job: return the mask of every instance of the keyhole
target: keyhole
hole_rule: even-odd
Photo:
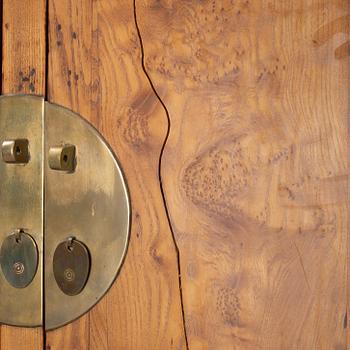
[[[66,247],[69,252],[72,252],[74,249],[73,245],[74,237],[70,237],[67,239],[67,243]]]
[[[68,156],[65,154],[63,157],[63,161],[66,163],[68,160]]]
[[[15,238],[16,243],[19,244],[21,243],[21,235],[25,232],[23,231],[25,230],[21,229],[17,231]]]
[[[17,145],[15,152],[16,150],[16,154],[19,155],[21,154],[21,148],[18,146]]]

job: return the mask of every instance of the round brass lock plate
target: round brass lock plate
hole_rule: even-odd
[[[6,279],[9,284],[16,288],[24,288],[29,285],[35,276],[38,264],[38,253],[36,244],[33,238],[29,234],[22,232],[14,233],[9,236],[3,241],[0,252],[1,268]]]
[[[63,107],[46,102],[39,96],[18,95],[0,97],[0,174],[1,184],[0,207],[0,240],[1,248],[0,291],[0,323],[12,325],[32,327],[44,325],[46,330],[55,329],[73,321],[91,309],[107,292],[116,278],[126,255],[130,228],[130,204],[125,178],[115,153],[103,137],[91,124],[75,113]],[[59,247],[69,237],[76,237],[77,249],[70,256]],[[30,236],[22,232],[21,243],[16,242],[16,236],[8,235],[15,228],[26,228]],[[110,141],[116,139],[116,130],[107,130]]]

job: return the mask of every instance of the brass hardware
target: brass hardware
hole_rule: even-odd
[[[38,253],[36,244],[33,238],[22,229],[18,229],[16,232],[7,237],[4,241],[1,247],[0,255],[1,269],[7,281],[15,288],[25,288],[30,284],[35,276],[38,264]]]
[[[68,323],[85,313],[101,299],[113,283],[123,262],[129,238],[130,218],[130,204],[125,181],[120,166],[113,153],[100,134],[80,116],[62,107],[45,102],[40,96],[0,96],[0,141],[4,161],[0,161],[1,194],[0,199],[0,242],[5,249],[1,251],[0,292],[0,323],[23,326],[42,326],[42,304],[45,297],[45,329],[50,330]],[[13,153],[15,145],[5,143],[11,141],[28,140],[28,163],[24,166],[9,166],[7,157]],[[28,259],[10,259],[9,248],[19,234],[27,242],[25,247],[31,252]],[[69,244],[73,247],[73,254],[63,250],[63,244],[73,232],[76,239],[71,239]],[[15,227],[23,227],[27,229],[9,236]],[[28,277],[20,283],[16,283],[31,270],[32,280]],[[37,258],[33,254],[33,244],[36,244]],[[45,234],[45,251],[43,251],[43,240]],[[45,275],[43,275],[43,261],[45,261]]]
[[[60,289],[66,294],[72,296],[79,294],[83,289],[88,279],[90,268],[90,255],[86,246],[81,242],[70,236],[66,241],[60,243],[54,252],[53,263],[53,270],[55,279]]]
[[[74,145],[65,144],[65,145],[50,147],[49,152],[49,165],[51,169],[70,172],[74,171],[76,163],[76,149]]]
[[[88,280],[84,288],[79,295],[73,297],[63,293],[56,282],[52,263],[45,263],[45,315],[46,329],[53,329],[65,324],[83,314],[99,301],[107,291],[113,282],[120,268],[125,255],[129,236],[130,214],[130,206],[125,182],[119,165],[111,150],[97,131],[83,119],[74,113],[57,105],[45,103],[45,154],[49,156],[49,150],[52,145],[60,145],[63,141],[76,147],[78,164],[74,172],[66,176],[61,171],[52,171],[47,161],[45,161],[45,171],[46,176],[45,189],[45,262],[52,262],[57,246],[73,234],[88,247],[91,258],[91,266]]]
[[[0,145],[7,140],[27,139],[29,143],[31,156],[30,161],[24,166],[19,166],[8,164],[0,160],[0,243],[1,245],[12,231],[16,228],[24,228],[36,242],[38,253],[38,264],[36,273],[31,283],[24,288],[15,288],[10,284],[1,269],[0,274],[0,323],[22,326],[42,326],[42,269],[43,249],[42,245],[43,231],[43,181],[43,115],[44,99],[33,96],[2,96],[0,100]]]
[[[27,139],[17,139],[15,140],[4,140],[2,144],[2,155],[4,162],[8,163],[12,163],[23,164],[28,163],[30,158],[29,153],[29,143]]]

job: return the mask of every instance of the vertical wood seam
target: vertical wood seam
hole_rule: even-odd
[[[3,33],[3,21],[4,23],[3,14],[3,0],[0,0],[0,26],[1,34],[0,32],[1,38],[1,44],[0,48],[1,60],[1,73],[3,77],[3,44],[4,40]],[[0,83],[0,92],[2,95],[3,91],[3,78],[1,78]],[[0,339],[1,337],[1,330],[0,331]],[[0,347],[1,349],[1,344]],[[1,329],[1,326],[0,328]]]
[[[166,133],[160,152],[158,166],[158,176],[159,184],[163,202],[168,224],[171,234],[174,247],[176,252],[178,275],[178,282],[180,298],[182,318],[183,327],[184,335],[185,339],[186,349],[189,350],[189,345],[188,340],[183,298],[181,272],[180,256],[180,252],[177,244],[174,232],[171,222],[163,185],[161,172],[163,155],[170,134],[171,126],[171,121],[168,109],[157,91],[147,70],[145,66],[145,60],[144,47],[140,29],[138,24],[137,15],[137,11],[136,0],[133,0],[134,18],[135,25],[140,45],[141,57],[141,66],[144,73],[152,90],[165,112],[167,121],[167,129]]]
[[[45,46],[46,44],[45,51],[45,76],[44,81],[45,85],[44,90],[44,94],[45,100],[48,100],[48,79],[49,59],[49,0],[46,0],[45,3],[46,8],[45,15],[46,16],[45,21]]]
[[[343,320],[343,327],[346,333],[346,349],[349,349],[349,338],[350,336],[348,327],[349,327],[348,317],[349,309],[349,287],[350,289],[349,280],[349,256],[350,252],[349,241],[349,224],[350,222],[348,215],[346,221],[347,225],[346,244],[346,260],[345,258],[346,264],[346,308]],[[347,129],[347,138],[349,141],[350,129],[350,123],[348,118]],[[347,109],[348,115],[350,115],[350,100],[348,100]],[[347,25],[346,32],[350,34],[350,21]],[[349,192],[347,195],[347,209],[349,209]],[[349,155],[347,158],[347,169],[349,169]],[[348,155],[350,149],[349,144],[347,145]],[[350,10],[350,3],[348,3],[347,9]],[[350,80],[350,72],[348,69],[348,77]],[[350,36],[348,38],[350,41]],[[349,181],[346,182],[349,184]],[[349,64],[349,59],[348,62]]]
[[[1,58],[1,73],[3,76],[3,0],[0,0],[0,26],[1,34],[0,32],[1,40],[0,50]],[[2,95],[3,87],[3,80],[1,77],[0,82],[0,92]],[[0,325],[0,350],[1,350],[1,327]]]

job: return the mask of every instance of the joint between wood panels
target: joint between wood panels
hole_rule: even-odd
[[[44,90],[44,95],[46,100],[50,99],[49,98],[48,93],[48,82],[49,62],[49,0],[46,0],[45,3],[46,8],[45,9],[45,59],[45,70],[44,85],[45,83]]]
[[[139,39],[141,54],[141,63],[142,69],[147,79],[152,90],[162,106],[166,115],[167,121],[167,131],[161,148],[158,165],[158,176],[160,187],[160,189],[163,201],[167,219],[176,253],[177,259],[178,276],[179,290],[181,306],[183,326],[184,335],[185,339],[186,349],[189,350],[189,346],[188,342],[187,331],[184,308],[183,296],[182,289],[181,270],[180,257],[180,253],[175,237],[171,222],[163,185],[161,173],[161,168],[164,151],[170,134],[171,125],[171,121],[168,109],[158,93],[145,66],[145,62],[144,47],[140,29],[138,24],[137,15],[137,11],[136,0],[133,0],[134,14],[134,20],[137,33]]]
[[[2,60],[3,54],[4,36],[4,32],[2,27],[4,20],[3,10],[4,6],[4,1],[2,0],[0,0],[0,33],[1,39],[0,52],[1,66],[1,70],[0,89],[0,94],[2,94],[3,88],[2,84],[3,68],[3,58]],[[1,350],[1,327],[2,325],[0,323],[0,350]]]
[[[4,93],[3,92],[3,51],[3,0],[0,0],[0,33],[1,41],[0,50],[1,66],[1,70],[0,89],[0,94]],[[0,326],[0,350],[1,350],[2,346],[1,345],[1,324]]]
[[[1,41],[0,51],[1,63],[1,77],[3,77],[3,41],[4,43],[3,36],[3,21],[4,23],[3,14],[3,0],[0,0],[0,15],[1,21],[0,19]],[[0,81],[0,93],[3,94],[3,78],[1,78]],[[1,326],[0,328],[1,330]],[[1,344],[0,346],[1,348]]]

